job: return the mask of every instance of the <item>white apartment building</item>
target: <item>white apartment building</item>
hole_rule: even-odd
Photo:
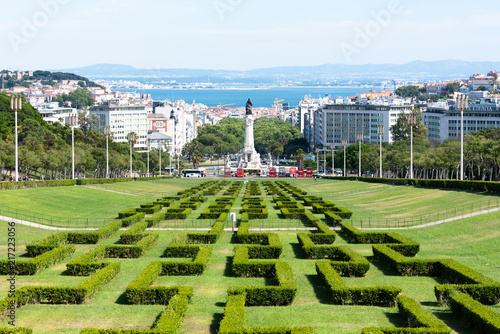
[[[488,76],[477,74],[475,74],[469,77],[469,88],[474,91],[478,89],[478,88],[482,86],[486,88],[486,90],[491,90],[496,89],[496,82],[494,77],[488,75]]]
[[[461,128],[461,111],[457,110],[455,101],[448,101],[448,103],[441,103],[429,104],[426,111],[422,113],[422,120],[428,131],[428,138],[442,141],[447,139],[460,138]],[[464,117],[464,134],[476,132],[486,128],[491,128],[500,127],[500,98],[485,98],[474,101],[469,101],[468,109],[463,111]]]
[[[330,103],[315,112],[314,121],[315,144],[322,146],[329,146],[333,143],[341,147],[343,139],[347,139],[349,144],[356,143],[358,133],[363,133],[363,143],[368,143],[377,144],[381,138],[377,133],[377,129],[379,125],[384,125],[384,133],[382,137],[383,142],[392,142],[392,135],[389,128],[396,123],[399,114],[404,113],[410,113],[413,107],[413,104],[395,104],[388,101],[377,101],[376,103],[370,104],[362,104],[356,103],[340,104]]]
[[[183,147],[196,137],[196,111],[193,109],[183,101],[170,102],[170,101],[154,102],[154,113],[155,117],[159,117],[165,120],[164,133],[168,136],[172,138],[172,142],[170,146],[170,153],[175,154],[181,154]]]
[[[76,108],[66,107],[59,107],[57,102],[55,103],[45,104],[38,107],[38,111],[42,117],[44,121],[51,123],[60,123],[64,125],[69,123],[69,116],[77,113]]]
[[[144,105],[134,105],[128,104],[119,100],[112,100],[93,107],[88,112],[99,115],[99,127],[110,126],[110,132],[114,134],[114,141],[119,142],[127,142],[127,134],[134,131],[138,136],[138,140],[134,147],[141,149],[147,148],[147,127],[148,123],[147,118],[147,113]]]

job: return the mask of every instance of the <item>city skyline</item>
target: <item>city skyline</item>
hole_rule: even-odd
[[[5,69],[50,69],[73,68],[103,63],[124,64],[146,69],[175,68],[243,70],[281,66],[311,66],[325,64],[402,64],[417,60],[430,61],[452,59],[461,59],[467,61],[500,61],[500,46],[492,42],[499,27],[497,17],[500,12],[492,1],[478,1],[472,8],[469,2],[459,1],[449,4],[426,1],[412,3],[396,0],[371,2],[339,3],[323,0],[312,1],[306,5],[299,1],[217,0],[161,1],[157,0],[135,1],[111,1],[41,0],[37,1],[11,2],[4,6],[4,20],[0,23],[2,54],[0,59]]]

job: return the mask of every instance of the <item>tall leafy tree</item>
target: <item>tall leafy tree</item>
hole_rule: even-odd
[[[398,117],[396,123],[389,128],[391,132],[393,137],[393,141],[397,142],[409,140],[411,131],[408,122],[408,114],[401,113]],[[416,124],[413,128],[413,137],[425,139],[427,135],[427,129],[422,121],[422,117],[421,112],[418,108],[413,108],[412,113],[416,115]]]

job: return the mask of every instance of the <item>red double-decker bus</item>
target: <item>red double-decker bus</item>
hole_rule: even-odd
[[[240,177],[244,177],[244,172],[243,168],[238,168],[237,171],[237,175],[235,176]]]
[[[276,175],[276,169],[275,167],[271,167],[269,171],[269,177],[274,177],[275,179]]]
[[[304,176],[304,171],[303,169],[299,169],[297,173],[297,177],[299,177],[303,178]]]
[[[313,168],[311,167],[306,167],[306,173],[305,171],[306,177],[311,177],[312,179],[313,175]]]
[[[227,167],[228,168],[224,168],[224,177],[231,177],[231,168]]]
[[[292,178],[296,176],[297,170],[295,167],[291,167],[290,170],[289,174]]]

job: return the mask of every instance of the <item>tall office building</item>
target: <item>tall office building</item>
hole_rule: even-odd
[[[119,142],[127,142],[127,134],[134,131],[138,136],[138,140],[135,146],[142,149],[147,147],[147,127],[148,123],[147,118],[147,112],[144,105],[133,105],[124,103],[117,100],[112,100],[93,107],[89,111],[90,114],[95,114],[99,116],[99,127],[109,126],[111,131],[114,135],[114,141]]]

